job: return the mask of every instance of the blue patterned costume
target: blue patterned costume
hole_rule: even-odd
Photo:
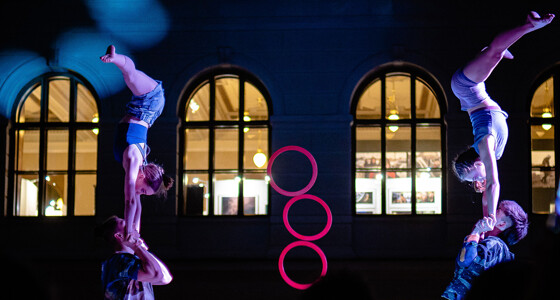
[[[150,282],[141,282],[137,280],[138,271],[141,266],[141,262],[139,258],[132,254],[128,253],[115,253],[105,261],[102,263],[102,282],[105,293],[104,294],[104,299],[117,300],[154,300],[153,288]]]
[[[443,298],[454,300],[459,300],[464,298],[466,294],[470,289],[474,278],[478,276],[484,271],[500,263],[510,261],[514,259],[514,254],[510,252],[508,247],[504,241],[497,237],[491,236],[477,243],[473,241],[464,244],[462,249],[456,260],[456,266],[454,276],[451,282],[442,295]]]

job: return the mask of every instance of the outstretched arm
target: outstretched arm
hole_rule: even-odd
[[[142,266],[138,272],[137,280],[143,282],[149,282],[155,285],[164,285],[169,284],[172,280],[172,276],[168,268],[155,255],[148,251],[143,240],[138,238],[131,248],[135,251],[135,255],[139,257],[142,262]]]
[[[507,49],[523,36],[528,33],[548,25],[554,18],[554,14],[547,14],[541,17],[540,15],[533,11],[531,11],[527,17],[526,22],[522,25],[501,33],[496,36],[490,44],[490,45],[481,51],[478,56],[471,61],[464,67],[463,72],[468,78],[477,83],[485,81],[503,57],[510,59],[514,57]]]
[[[486,173],[486,184],[482,199],[483,211],[483,216],[487,217],[491,215],[496,215],[496,211],[500,193],[500,186],[498,176],[498,171],[496,158],[494,148],[495,150],[495,138],[491,135],[487,135],[480,141],[478,145],[480,158],[484,165]]]
[[[136,147],[129,146],[123,153],[123,166],[125,170],[124,190],[125,202],[125,211],[124,215],[127,239],[132,234],[138,234],[139,230],[141,209],[141,203],[139,197],[136,193],[136,182],[140,166],[142,162],[139,158],[141,155]]]

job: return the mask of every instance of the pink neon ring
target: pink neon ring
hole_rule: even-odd
[[[330,209],[324,201],[318,197],[313,195],[304,194],[294,197],[288,201],[284,208],[283,213],[283,221],[286,228],[293,236],[301,240],[310,241],[316,240],[321,238],[325,236],[331,228],[332,222],[332,214]],[[316,235],[308,236],[297,233],[290,225],[288,219],[288,213],[290,208],[293,204],[302,199],[310,199],[314,200],[323,206],[327,214],[327,222],[324,229]]]
[[[316,245],[308,241],[295,241],[284,248],[280,256],[278,265],[280,273],[283,279],[286,283],[294,288],[304,290],[310,287],[313,283],[317,282],[320,278],[325,276],[327,272],[328,265],[327,264],[327,259],[323,251]],[[303,283],[298,283],[290,279],[287,275],[284,268],[284,260],[287,253],[293,248],[298,246],[302,246],[311,248],[320,256],[322,263],[322,269],[320,277],[312,283],[302,284]]]
[[[286,146],[279,149],[270,157],[269,162],[267,168],[267,174],[270,178],[270,183],[274,190],[283,195],[291,197],[301,195],[309,191],[314,184],[316,180],[318,173],[317,165],[316,161],[309,151],[301,147],[291,145],[293,146]],[[271,173],[272,166],[274,161],[276,157],[286,151],[297,151],[305,155],[310,161],[312,165],[313,170],[312,177],[310,181],[307,186],[300,190],[294,192],[286,191],[277,186],[275,182]]]

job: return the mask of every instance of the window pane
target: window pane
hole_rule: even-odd
[[[222,121],[232,121],[239,120],[239,79],[231,77],[222,77],[215,80],[216,89],[215,90],[215,120]]]
[[[415,85],[416,92],[415,96],[415,100],[416,118],[440,118],[440,111],[438,103],[436,98],[433,92],[426,84],[419,80],[416,80]]]
[[[75,162],[76,170],[97,170],[97,148],[98,150],[97,141],[97,134],[92,130],[76,130],[76,145]]]
[[[531,125],[531,161],[533,167],[541,167],[546,168],[555,166],[554,143],[554,126],[551,126],[548,130],[544,130],[541,125]]]
[[[185,188],[183,190],[183,198],[184,202],[183,209],[184,209],[183,214],[191,216],[195,216],[208,215],[208,179],[209,177],[207,173],[189,173],[183,175],[183,184]]]
[[[45,202],[44,200],[45,214],[47,216],[67,216],[67,175],[62,175],[50,174],[45,177]]]
[[[356,192],[355,190],[356,198],[356,214],[381,214],[382,181],[383,177],[380,171],[375,172],[360,172],[356,173]]]
[[[185,155],[183,158],[184,168],[190,170],[207,170],[209,166],[208,164],[209,154],[209,129],[187,129],[185,132]]]
[[[398,126],[388,126],[386,129],[386,167],[395,169],[396,168],[411,168],[411,131],[410,127]]]
[[[17,157],[17,167],[16,167],[18,171],[39,171],[39,130],[20,130],[16,132],[17,140]]]
[[[266,169],[269,156],[268,149],[268,128],[252,128],[246,127],[244,130],[244,165],[244,169]]]
[[[187,112],[186,121],[209,121],[210,97],[210,83],[206,83],[197,90],[187,103],[186,112]]]
[[[387,214],[411,214],[411,172],[397,172],[387,171],[387,185],[386,200],[387,198],[386,208]]]
[[[539,86],[535,92],[532,99],[531,106],[531,117],[536,117],[549,118],[554,116],[554,108],[553,97],[554,93],[553,86],[553,78],[551,77]]]
[[[554,205],[556,194],[554,182],[556,181],[554,171],[545,171],[537,170],[533,169],[532,174],[532,180],[533,184],[532,189],[532,200],[533,213],[540,214],[548,214],[554,212]]]
[[[239,185],[240,179],[237,175],[233,174],[216,174],[214,181],[214,215],[237,215],[238,211],[238,207]]]
[[[238,136],[238,129],[216,129],[215,132],[215,158],[214,156],[215,169],[238,169],[238,151],[239,147]]]
[[[38,186],[37,188],[38,179],[37,175],[18,175],[17,178],[17,191],[18,189],[15,211],[15,216],[38,216]]]
[[[97,104],[91,92],[84,85],[77,83],[77,109],[76,122],[89,122],[98,123],[99,119]]]
[[[68,130],[48,130],[47,133],[47,170],[67,170],[68,166]]]
[[[77,174],[75,177],[75,203],[74,214],[77,216],[91,216],[95,215],[95,198],[96,178],[96,174]]]
[[[58,79],[49,81],[49,92],[48,113],[48,122],[69,122],[70,94],[70,80],[67,78],[64,79]]]
[[[381,168],[381,128],[377,127],[356,127],[356,169],[360,169]]]
[[[268,120],[268,109],[267,104],[264,97],[258,89],[251,84],[246,81],[244,85],[245,93],[244,98],[245,96],[244,118],[249,117],[249,119],[244,121],[259,120]]]
[[[532,174],[532,201],[533,213],[546,214],[553,212],[555,193],[555,182],[556,184],[555,170],[554,125],[549,127],[544,125],[531,125],[531,163],[533,167]]]
[[[417,127],[416,132],[417,132],[416,141],[416,168],[441,168],[441,132],[439,126],[431,126],[429,127]]]
[[[386,78],[386,118],[391,120],[404,119],[411,119],[411,90],[410,77],[401,75],[395,74],[388,74]]]
[[[259,173],[257,174],[246,174],[243,183],[244,205],[244,215],[263,215],[267,214],[268,200],[268,185],[269,179],[265,173]]]
[[[360,97],[356,110],[356,119],[381,119],[381,81],[377,80],[370,85],[364,92]]]
[[[27,122],[40,122],[41,96],[41,84],[40,86],[35,87],[31,93],[27,97],[24,102],[18,117],[18,122],[22,123]]]
[[[416,214],[441,214],[442,201],[442,197],[441,193],[442,189],[442,171],[418,171],[416,174],[417,178],[415,183],[416,193]]]

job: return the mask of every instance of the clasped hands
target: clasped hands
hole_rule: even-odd
[[[146,244],[142,238],[141,238],[139,233],[137,232],[139,231],[134,230],[134,231],[127,233],[125,240],[129,245],[130,246],[134,246],[142,248],[145,250],[148,250],[148,248]]]

